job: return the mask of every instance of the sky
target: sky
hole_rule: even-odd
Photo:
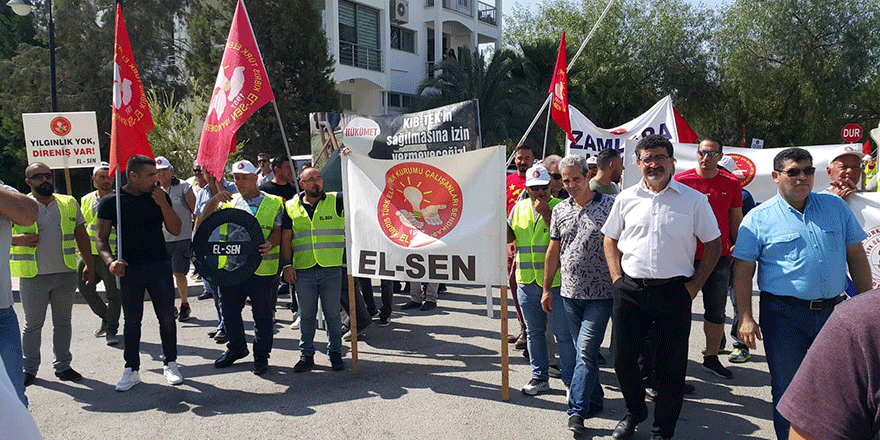
[[[502,7],[502,13],[505,15],[511,14],[514,4],[527,5],[534,5],[541,2],[538,0],[503,0]],[[734,0],[684,0],[696,6],[700,5],[714,7],[729,4]]]

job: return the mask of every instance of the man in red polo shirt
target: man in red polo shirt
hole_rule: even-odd
[[[527,145],[519,145],[516,149],[514,155],[514,161],[517,172],[508,174],[506,181],[506,189],[507,211],[509,215],[513,207],[517,202],[525,187],[526,176],[526,171],[533,166],[535,160],[535,156],[532,150]],[[515,243],[508,244],[508,262],[509,284],[510,292],[513,292],[513,298],[518,320],[521,327],[521,331],[510,335],[509,342],[516,344],[514,348],[521,349],[525,349],[527,344],[525,330],[525,324],[516,294],[516,285],[514,275],[513,266],[516,250]]]
[[[722,343],[728,285],[731,272],[731,253],[742,218],[742,194],[741,187],[736,177],[718,169],[718,163],[723,155],[721,143],[714,138],[705,138],[699,145],[697,152],[698,167],[678,174],[673,179],[706,195],[718,222],[722,241],[722,255],[711,274],[702,288],[704,307],[704,330],[706,339],[703,366],[706,370],[722,378],[732,378],[732,372],[723,366],[718,359],[719,350]],[[703,244],[698,242],[695,258],[695,267],[699,264],[703,251]]]

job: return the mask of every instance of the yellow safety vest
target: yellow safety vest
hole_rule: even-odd
[[[264,240],[268,240],[274,226],[275,219],[284,202],[281,197],[270,195],[264,193],[264,197],[260,204],[255,215],[262,231]],[[275,276],[278,272],[280,250],[280,246],[274,246],[262,260],[254,275],[265,276]],[[242,200],[241,194],[234,194],[232,200],[220,206],[220,209],[240,209],[245,210],[250,213],[250,211],[239,207],[238,202]],[[225,241],[228,234],[228,224],[224,224],[220,226],[220,237],[221,241]],[[218,256],[218,267],[222,268],[226,266],[227,262],[227,256]]]
[[[311,218],[303,206],[299,197],[294,198],[286,203],[287,212],[292,221],[292,240],[293,264],[294,269],[306,269],[318,265],[322,267],[337,267],[342,265],[345,245],[345,232],[344,217],[337,214],[336,208],[337,198],[335,193],[326,193],[326,199],[319,201]]]
[[[534,282],[543,287],[545,256],[550,240],[550,233],[548,225],[540,215],[534,217],[531,198],[517,202],[512,211],[512,228],[515,234],[517,247],[516,260],[516,282],[525,285]],[[560,271],[557,270],[551,287],[557,287],[561,285]],[[551,198],[549,204],[551,210],[559,203],[559,199]]]
[[[97,226],[97,211],[95,208],[97,196],[97,190],[87,194],[81,198],[81,211],[85,221],[86,229],[90,239],[91,247],[91,251],[93,255],[99,255],[96,244]],[[116,256],[116,239],[117,239],[115,227],[112,227],[108,240],[110,243],[111,253]]]
[[[74,232],[77,218],[77,207],[76,200],[70,196],[59,194],[53,194],[60,213],[62,236],[61,244],[64,264],[70,269],[75,270],[77,266],[76,251],[76,244]],[[37,275],[38,271],[36,256],[36,248],[27,246],[10,246],[10,261],[11,277],[31,278]],[[13,225],[12,234],[39,233],[37,222],[30,226]]]

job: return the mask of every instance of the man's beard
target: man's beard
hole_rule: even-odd
[[[41,196],[46,197],[53,195],[53,187],[51,183],[46,182],[34,188],[34,192]]]
[[[319,198],[323,195],[323,190],[310,190],[306,189],[304,191],[307,196],[311,198]]]

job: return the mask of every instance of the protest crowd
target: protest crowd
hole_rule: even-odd
[[[530,147],[518,146],[514,155],[516,169],[506,179],[509,284],[520,328],[508,340],[528,358],[532,376],[521,392],[529,397],[551,390],[550,378],[560,379],[566,391],[568,428],[579,435],[604,408],[598,365],[612,364],[627,412],[612,433],[613,439],[629,439],[649,414],[646,400],[655,402],[651,438],[673,438],[684,396],[695,388],[685,382],[692,301],[702,293],[705,342],[702,367],[723,381],[734,375],[724,364],[748,362],[758,340],[764,340],[772,390],[777,438],[870,438],[876,413],[861,399],[870,394],[878,363],[876,310],[880,292],[868,292],[844,303],[848,296],[871,290],[871,275],[862,245],[866,235],[843,200],[856,190],[863,158],[859,152],[840,150],[827,170],[832,183],[826,191],[814,192],[812,157],[804,148],[782,149],[772,164],[779,193],[758,206],[740,185],[735,163],[724,156],[720,141],[704,138],[696,151],[697,167],[674,175],[673,144],[655,134],[640,139],[634,153],[642,179],[637,184],[621,189],[624,158],[614,148],[601,151],[592,162],[578,155],[537,159]],[[8,261],[0,311],[5,322],[18,329],[18,318],[13,310],[10,276],[19,277],[23,319],[21,333],[4,332],[1,352],[6,378],[24,409],[28,403],[24,390],[39,377],[41,329],[51,306],[55,376],[61,381],[80,381],[84,377],[71,366],[71,309],[77,288],[97,319],[94,334],[111,346],[124,342],[124,369],[115,390],[125,392],[139,384],[140,338],[146,291],[159,323],[164,377],[173,386],[186,378],[177,363],[176,322],[191,319],[186,287],[193,257],[193,237],[214,213],[232,208],[254,216],[261,232],[258,265],[235,282],[212,283],[206,278],[200,300],[214,300],[217,324],[207,335],[228,348],[213,364],[219,370],[250,356],[242,313],[248,303],[253,314],[252,372],[259,376],[268,372],[279,296],[290,295],[294,331],[298,329],[300,358],[292,370],[300,374],[316,367],[314,339],[320,303],[328,337],[327,354],[332,371],[346,369],[341,343],[351,335],[344,252],[345,244],[343,193],[324,191],[321,170],[307,165],[298,174],[287,157],[259,156],[256,165],[244,159],[231,165],[232,182],[211,175],[195,162],[190,180],[181,180],[167,159],[135,155],[126,164],[126,183],[117,195],[106,161],[93,169],[94,191],[77,200],[54,192],[53,173],[40,162],[26,167],[26,182],[33,192],[25,195],[6,185],[0,189],[1,237]],[[390,280],[381,280],[381,307],[376,303],[370,278],[355,278],[359,335],[371,325],[389,326],[394,293],[405,290]],[[439,284],[412,282],[407,300],[396,309],[425,311],[438,307]],[[221,241],[252,240],[240,224],[227,223],[210,233]],[[724,325],[727,298],[733,302],[732,350],[728,351]],[[248,256],[228,254],[218,258],[218,270],[242,266]],[[752,317],[752,280],[757,269],[760,298],[760,323]],[[827,398],[822,419],[814,416],[816,386]],[[599,352],[610,320],[612,333],[608,358]],[[845,369],[822,357],[841,350]],[[115,235],[120,231],[124,259],[119,258]],[[98,282],[104,283],[104,298],[95,291]],[[116,197],[120,197],[122,217],[117,217]]]

